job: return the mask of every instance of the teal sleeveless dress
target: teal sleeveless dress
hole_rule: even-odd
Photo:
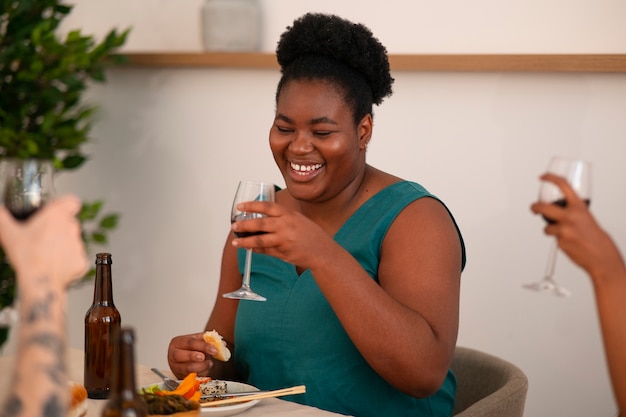
[[[450,370],[441,388],[431,397],[418,399],[400,392],[383,380],[366,362],[350,339],[317,285],[309,270],[299,275],[293,265],[267,255],[253,254],[251,283],[254,290],[268,298],[266,302],[240,301],[235,324],[235,364],[242,378],[247,382],[261,389],[276,389],[306,384],[306,394],[282,398],[337,413],[361,417],[402,416],[451,416],[456,390],[456,379]],[[411,202],[426,196],[434,197],[418,184],[404,181],[385,188],[365,202],[345,223],[333,238],[354,256],[374,280],[378,281],[377,274],[381,246],[386,233],[396,216]],[[243,269],[244,255],[242,249],[239,254],[239,268]],[[463,266],[465,263],[465,249],[463,248]]]

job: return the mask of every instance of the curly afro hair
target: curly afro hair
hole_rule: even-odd
[[[384,98],[392,94],[392,85],[394,80],[391,76],[386,48],[376,39],[368,28],[361,24],[357,24],[337,16],[318,13],[308,13],[294,21],[293,25],[282,34],[276,50],[277,61],[281,67],[282,76],[276,92],[276,100],[283,86],[293,80],[323,80],[335,83],[347,104],[353,108],[355,124],[367,114],[373,114],[372,106],[381,104]]]

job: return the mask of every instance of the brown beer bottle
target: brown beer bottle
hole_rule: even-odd
[[[84,338],[85,342],[84,383],[89,398],[96,399],[103,399],[108,398],[111,385],[111,380],[114,363],[114,336],[120,330],[121,322],[121,316],[113,302],[111,271],[112,258],[110,253],[97,253],[96,258],[96,271],[93,302],[85,316],[85,333]]]
[[[109,398],[102,411],[102,417],[143,417],[148,416],[149,412],[146,404],[138,392],[136,385],[134,355],[134,329],[127,327],[123,327],[117,334],[115,349],[115,357],[111,390]]]

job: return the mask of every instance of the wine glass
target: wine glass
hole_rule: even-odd
[[[591,196],[591,167],[588,162],[581,160],[570,159],[555,157],[552,158],[548,167],[548,172],[564,177],[579,197],[589,205]],[[523,285],[526,289],[542,292],[548,292],[560,296],[568,296],[572,293],[558,284],[554,279],[554,273],[556,260],[558,252],[558,243],[555,238],[553,243],[552,243],[544,276],[540,281]],[[566,208],[567,202],[557,185],[550,182],[545,181],[541,183],[539,194],[539,200],[545,202],[557,205]],[[554,221],[544,216],[544,220],[549,223],[554,223]]]
[[[26,220],[52,198],[54,193],[53,175],[54,171],[52,162],[48,160],[7,158],[2,160],[2,195],[3,203],[16,219],[22,221]]]
[[[237,209],[237,205],[242,202],[257,201],[274,202],[275,188],[274,184],[265,182],[241,181],[238,186],[236,194],[233,203],[231,214],[231,223],[238,221],[247,220],[265,217],[264,214],[249,212],[243,212]],[[223,294],[223,297],[235,299],[241,299],[259,301],[266,301],[266,298],[252,291],[250,287],[250,278],[252,255],[252,249],[246,249],[244,269],[241,288],[233,292]],[[259,230],[259,232],[252,232],[234,233],[238,237],[246,237],[266,233]]]

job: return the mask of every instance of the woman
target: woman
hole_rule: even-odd
[[[210,360],[216,351],[203,342],[200,333],[176,337],[169,343],[168,358],[171,369],[180,378],[192,371],[220,378],[239,378],[264,390],[304,384],[308,392],[289,399],[336,412],[358,416],[405,415],[419,416],[451,415],[456,383],[448,368],[455,348],[458,326],[460,275],[466,258],[461,237],[449,210],[423,187],[368,166],[365,152],[373,132],[373,104],[379,104],[393,91],[386,50],[366,27],[331,15],[308,14],[297,20],[281,37],[276,53],[283,74],[277,88],[275,119],[270,131],[270,148],[287,187],[276,194],[276,203],[245,202],[240,209],[267,214],[266,218],[233,223],[233,232],[261,231],[265,234],[244,238],[228,237],[223,254],[219,293],[230,292],[240,287],[244,248],[254,249],[252,280],[255,290],[269,299],[265,302],[239,302],[219,297],[205,329],[216,329],[234,350],[233,360],[225,364]]]
[[[538,202],[531,205],[531,209],[534,213],[542,215],[554,220],[555,224],[548,224],[545,228],[545,233],[556,237],[561,250],[588,273],[593,285],[606,355],[614,393],[620,410],[626,410],[626,327],[623,322],[626,315],[626,266],[619,250],[611,238],[598,224],[588,208],[586,203],[580,199],[564,178],[545,173],[540,179],[555,183],[561,190],[567,202],[567,206],[563,208],[550,204]]]

